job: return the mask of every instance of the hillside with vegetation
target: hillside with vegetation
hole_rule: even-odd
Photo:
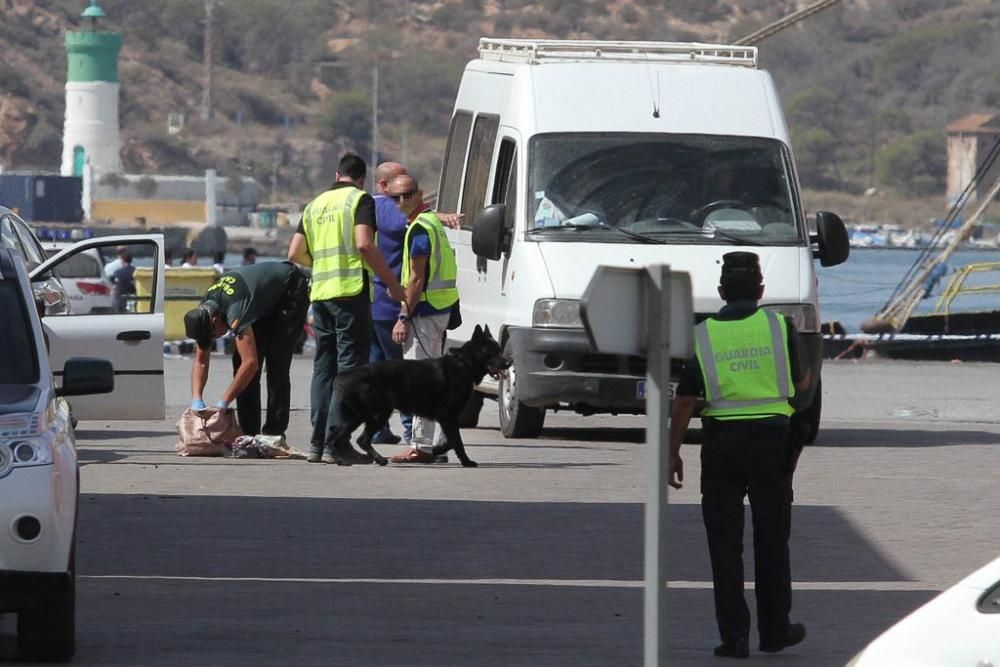
[[[329,182],[337,154],[348,148],[370,155],[373,64],[378,63],[379,149],[381,157],[405,160],[432,190],[436,182],[453,100],[464,63],[475,56],[479,36],[723,42],[736,39],[809,3],[813,0],[354,0],[218,0],[214,16],[214,87],[211,119],[201,118],[206,0],[102,0],[107,16],[100,29],[122,31],[125,43],[120,63],[123,158],[127,172],[198,173],[211,166],[228,176],[250,175],[278,200],[306,198]],[[761,62],[774,76],[785,106],[804,185],[811,190],[857,195],[871,188],[943,210],[945,168],[945,124],[968,114],[1000,111],[1000,5],[993,0],[847,0],[759,44]],[[66,63],[64,32],[83,29],[84,0],[0,0],[0,164],[7,170],[57,170],[60,161]],[[183,129],[169,133],[168,116],[184,114]]]

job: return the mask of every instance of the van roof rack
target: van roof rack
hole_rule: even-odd
[[[600,60],[622,62],[688,62],[730,65],[756,68],[758,64],[757,48],[752,46],[725,45],[694,43],[635,41],[557,40],[508,39],[480,38],[478,53],[482,59],[502,62],[536,64],[547,62]]]

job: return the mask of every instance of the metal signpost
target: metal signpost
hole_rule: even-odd
[[[645,387],[647,423],[646,436],[648,451],[645,528],[644,664],[649,667],[666,663],[665,565],[667,532],[666,527],[670,401],[671,397],[670,373],[671,359],[686,359],[693,356],[693,308],[690,277],[687,273],[671,273],[668,265],[656,265],[643,269],[599,266],[581,299],[581,316],[592,347],[601,352],[620,354],[646,354],[647,376]]]

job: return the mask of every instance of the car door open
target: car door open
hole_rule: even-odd
[[[153,234],[99,237],[80,242],[60,252],[31,271],[32,280],[45,279],[62,263],[90,248],[98,248],[104,257],[113,257],[118,248],[127,248],[136,267],[135,290],[123,290],[114,313],[48,316],[43,319],[49,350],[50,361],[57,383],[61,384],[61,370],[66,360],[72,357],[93,357],[107,359],[113,363],[115,379],[114,391],[108,394],[76,397],[71,400],[74,415],[79,419],[120,420],[146,420],[163,419],[165,415],[165,397],[163,376],[164,304],[163,235]]]

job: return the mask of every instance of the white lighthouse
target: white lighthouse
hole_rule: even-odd
[[[66,91],[66,106],[61,167],[61,174],[68,176],[84,176],[88,165],[94,174],[121,172],[120,150],[118,57],[123,40],[119,33],[97,32],[97,21],[106,15],[96,0],[91,0],[91,5],[80,15],[90,22],[90,30],[67,33],[65,38],[68,60]]]

